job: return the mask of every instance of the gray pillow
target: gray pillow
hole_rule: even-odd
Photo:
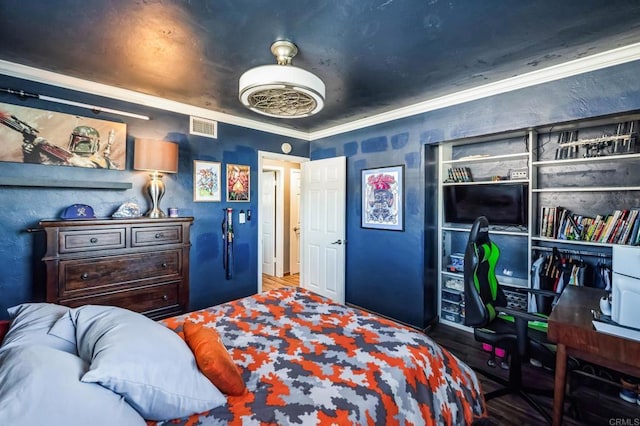
[[[44,346],[21,346],[4,349],[0,353],[0,425],[35,425],[95,426],[145,426],[145,421],[121,396],[95,383],[83,383],[80,379],[87,369],[87,364],[75,355]]]
[[[87,305],[72,310],[58,321],[49,333],[55,334],[59,331],[63,338],[68,338],[69,323],[73,323],[79,356],[90,364],[88,372],[83,375],[82,382],[97,383],[123,396],[146,420],[164,420],[182,417],[210,410],[226,403],[226,397],[199,371],[194,357],[188,346],[175,332],[143,315],[118,307]]]
[[[54,304],[46,303],[26,303],[20,305],[14,306],[7,309],[11,321],[9,329],[2,343],[1,350],[12,347],[30,345],[41,345],[60,350],[77,355],[75,342],[69,342],[53,335],[49,335],[48,333],[53,324],[66,313],[70,310],[70,308]]]

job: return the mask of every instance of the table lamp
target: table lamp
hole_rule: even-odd
[[[162,180],[163,173],[176,173],[178,169],[178,144],[173,142],[144,139],[136,139],[134,153],[134,170],[141,170],[150,171],[150,179],[146,187],[146,189],[152,202],[152,208],[144,215],[150,218],[160,218],[165,217],[165,214],[160,208],[159,204],[165,192],[165,186]]]

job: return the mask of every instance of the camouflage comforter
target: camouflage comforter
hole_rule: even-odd
[[[164,320],[165,325],[180,333],[185,318],[214,325],[235,362],[241,369],[249,392],[239,397],[228,397],[228,403],[209,412],[165,423],[181,425],[255,425],[266,424],[289,425],[378,425],[469,424],[486,413],[478,379],[471,369],[422,333],[366,312],[341,305],[303,289],[289,288],[267,292]]]

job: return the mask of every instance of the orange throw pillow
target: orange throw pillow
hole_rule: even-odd
[[[234,362],[227,351],[215,329],[199,325],[187,320],[183,325],[183,330],[186,342],[191,349],[195,357],[198,367],[207,378],[223,393],[236,396],[241,395],[245,392],[246,388],[242,378]]]

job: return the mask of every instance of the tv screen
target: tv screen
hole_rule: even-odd
[[[527,220],[528,200],[527,196],[528,184],[516,184],[457,185],[444,187],[444,203],[445,223],[460,223],[471,224],[479,216],[486,216],[490,225],[502,225],[527,226]]]

